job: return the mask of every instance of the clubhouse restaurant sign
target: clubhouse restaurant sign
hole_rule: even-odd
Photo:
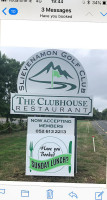
[[[37,95],[32,95],[22,94],[24,95],[16,94],[11,94],[11,113],[14,114],[25,114],[34,115],[35,113],[40,114],[42,113],[46,115],[50,114],[54,115],[58,114],[59,115],[65,115],[82,116],[92,116],[92,99],[89,97],[67,96],[69,97],[61,96],[51,96],[41,95],[43,96]]]
[[[11,114],[40,114],[47,114],[51,115],[56,114],[76,116],[92,116],[92,98],[86,95],[87,89],[87,79],[86,74],[80,62],[72,55],[64,51],[60,50],[52,49],[44,50],[37,53],[30,57],[24,64],[21,69],[19,73],[17,84],[18,93],[11,94]]]
[[[74,134],[74,124],[75,120],[72,118],[61,118],[41,117],[29,117],[28,120],[28,124],[26,154],[26,175],[57,176],[74,176],[74,147],[75,147],[74,143],[75,139]]]

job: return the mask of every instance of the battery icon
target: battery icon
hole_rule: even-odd
[[[106,5],[106,1],[103,1],[102,4],[105,5]]]

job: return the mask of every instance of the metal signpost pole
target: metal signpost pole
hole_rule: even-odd
[[[75,118],[75,156],[74,160],[75,158],[74,163],[74,173],[77,173],[77,118]]]

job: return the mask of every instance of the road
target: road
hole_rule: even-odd
[[[105,134],[107,137],[107,120],[99,120],[97,121],[92,121],[92,123],[94,127],[98,132],[100,134]]]

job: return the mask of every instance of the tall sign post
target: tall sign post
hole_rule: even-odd
[[[17,84],[18,93],[11,93],[11,114],[19,114],[34,115],[28,119],[27,141],[26,156],[26,175],[63,176],[74,176],[74,172],[76,172],[77,164],[77,120],[75,120],[75,116],[89,116],[89,117],[93,115],[93,105],[92,98],[87,93],[87,78],[86,73],[80,62],[72,55],[64,51],[55,49],[47,49],[39,52],[30,57],[24,64],[19,72]],[[35,116],[42,116],[43,117],[32,117]]]

